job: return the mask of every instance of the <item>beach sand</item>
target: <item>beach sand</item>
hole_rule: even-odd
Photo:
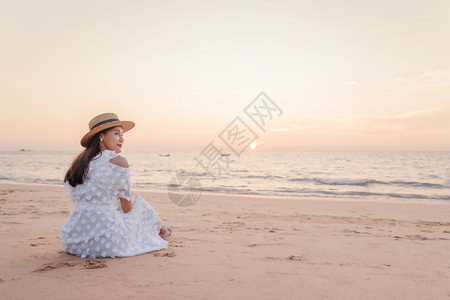
[[[139,192],[157,211],[165,223],[173,229],[169,249],[128,258],[84,259],[67,254],[63,249],[59,239],[60,231],[72,208],[69,192],[60,186],[1,183],[0,188],[0,254],[0,299],[297,299],[450,299],[450,203],[402,201],[403,202],[333,199],[305,199],[232,195],[203,195],[197,205],[186,208],[175,206],[164,192]]]

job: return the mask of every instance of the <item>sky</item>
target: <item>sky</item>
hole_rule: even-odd
[[[0,0],[0,127],[0,150],[13,151],[20,149],[67,151],[81,150],[80,139],[88,130],[88,123],[95,115],[106,112],[116,112],[122,120],[133,120],[137,127],[125,134],[125,149],[166,152],[175,151],[200,151],[212,141],[224,149],[228,149],[218,136],[236,117],[240,117],[258,136],[253,145],[254,151],[348,150],[427,150],[450,151],[450,1],[381,0],[255,1],[126,1]],[[267,120],[265,130],[260,130],[243,111],[262,91],[282,110],[282,114]]]

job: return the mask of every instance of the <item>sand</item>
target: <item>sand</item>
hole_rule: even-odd
[[[203,195],[197,205],[186,208],[175,206],[164,192],[138,192],[157,210],[164,222],[173,229],[169,249],[128,258],[84,259],[67,254],[60,243],[59,233],[72,207],[68,192],[61,186],[17,184],[1,183],[0,188],[0,299],[297,299],[450,299],[450,203],[405,201],[401,202],[334,199],[305,199],[232,195]]]

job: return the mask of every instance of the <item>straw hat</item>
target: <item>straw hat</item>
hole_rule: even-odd
[[[125,132],[131,129],[135,126],[135,123],[131,121],[120,121],[117,115],[113,113],[105,113],[97,116],[92,119],[89,123],[89,131],[81,140],[81,145],[86,148],[91,138],[97,133],[105,129],[118,126],[122,126],[123,132]]]

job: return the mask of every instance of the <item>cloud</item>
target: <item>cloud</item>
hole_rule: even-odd
[[[273,128],[275,129],[270,129],[271,132],[285,132],[289,130],[286,128]]]
[[[435,85],[442,86],[450,86],[450,71],[448,70],[437,70],[429,72],[428,72],[421,74],[420,78],[423,85],[430,85],[437,86]]]
[[[404,135],[413,136],[419,133],[424,134],[428,133],[433,134],[441,134],[446,135],[450,126],[450,107],[446,108],[427,108],[419,110],[414,110],[402,112],[392,115],[371,115],[352,117],[347,118],[325,117],[314,119],[308,119],[301,123],[292,124],[290,128],[282,128],[271,130],[275,132],[288,131],[298,134],[332,134],[363,135]]]
[[[439,89],[450,88],[450,70],[435,70],[433,71],[425,72],[419,75],[412,77],[398,76],[390,80],[390,85],[388,85],[388,89],[391,93],[396,94],[412,94],[418,91]]]
[[[399,134],[404,134],[412,136],[419,133],[447,134],[450,123],[450,108],[428,108],[430,109],[416,110],[404,112],[391,116],[370,116],[359,118],[355,120],[360,130],[368,134],[378,134],[382,135]]]
[[[297,124],[295,124],[291,126],[296,130],[302,130],[309,129],[317,126],[313,124],[305,125],[303,125],[301,126]]]

